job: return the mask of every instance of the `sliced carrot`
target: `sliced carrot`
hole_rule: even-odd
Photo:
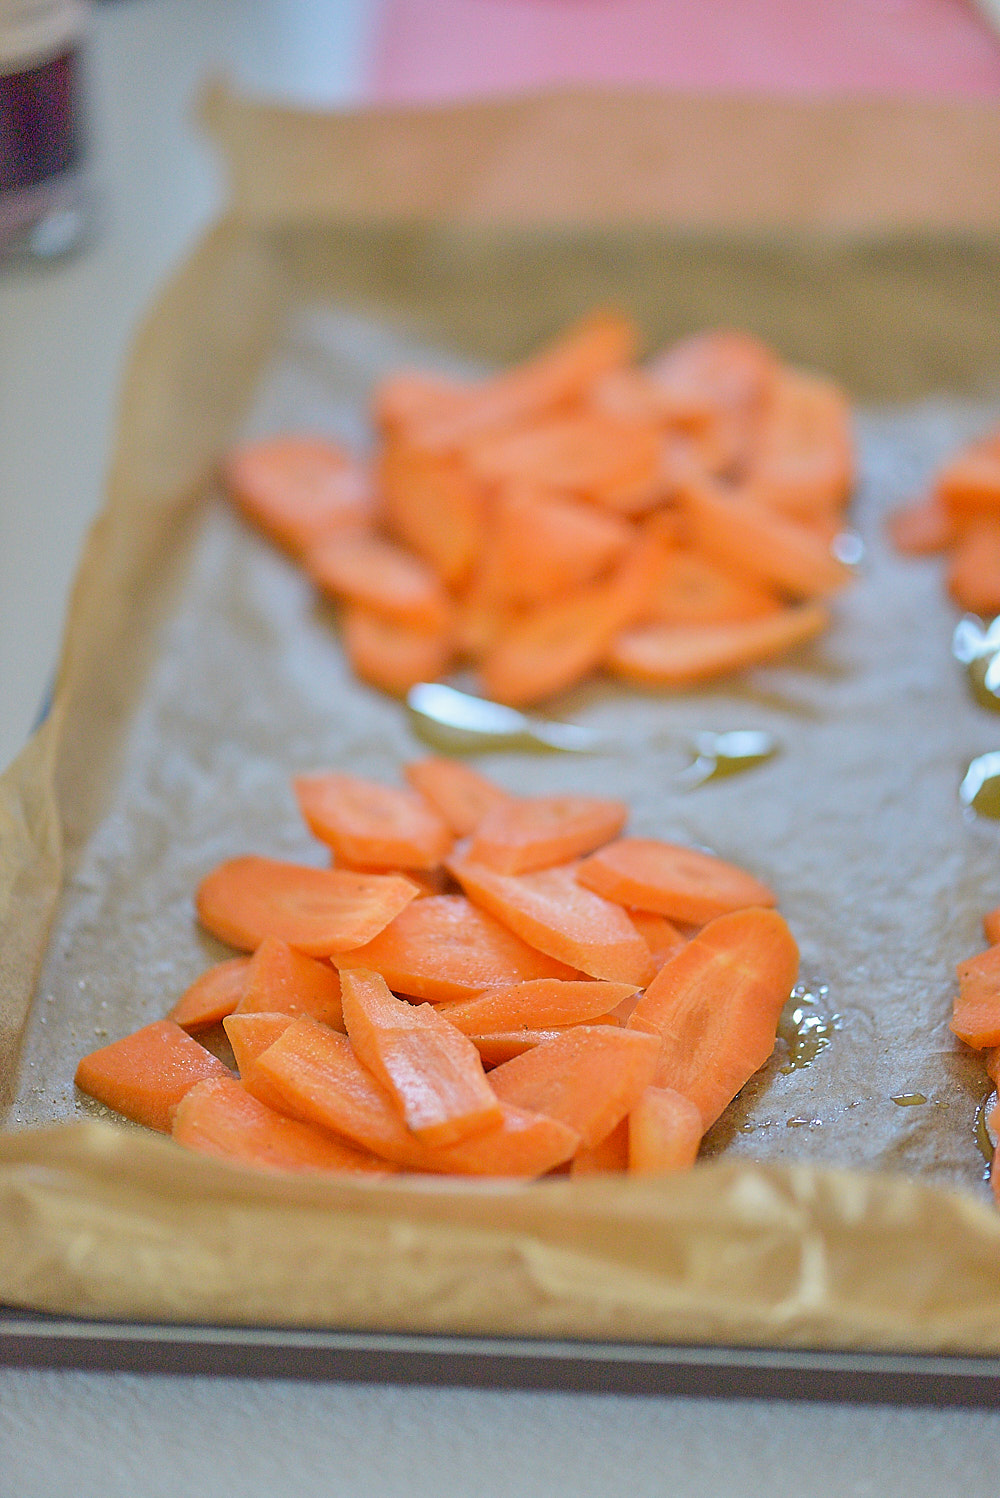
[[[328,771],[294,778],[293,785],[301,814],[312,833],[332,848],[339,859],[357,867],[433,869],[439,867],[454,841],[445,821],[412,789],[389,786],[345,772]]]
[[[688,547],[676,545],[663,547],[643,613],[643,622],[679,625],[735,622],[769,616],[780,608],[781,600],[772,588],[743,578],[730,566],[722,566]]]
[[[361,605],[399,625],[430,634],[443,633],[449,625],[451,609],[447,594],[436,576],[427,565],[394,543],[372,532],[358,529],[340,532],[321,540],[305,554],[306,571],[322,590],[335,598]]]
[[[324,870],[253,855],[225,861],[202,880],[195,899],[201,924],[222,942],[253,952],[268,935],[278,936],[309,956],[326,956],[365,944],[416,897],[417,887],[401,876],[360,875],[343,870]]]
[[[492,1070],[489,1083],[500,1099],[559,1120],[578,1132],[584,1145],[595,1146],[625,1117],[654,1078],[660,1049],[658,1036],[609,1026],[575,1026],[556,1039],[536,1047]],[[633,1043],[642,1034],[643,1044]]]
[[[431,756],[404,766],[404,773],[411,786],[420,793],[458,838],[473,833],[487,812],[508,799],[508,793],[470,766],[453,759]]]
[[[500,486],[490,507],[489,546],[483,560],[491,567],[492,590],[497,601],[512,607],[529,607],[597,577],[623,558],[634,537],[633,525],[625,518],[519,478]]]
[[[853,448],[849,405],[842,390],[830,381],[797,369],[781,368],[771,385],[750,462],[750,482],[754,493],[765,503],[787,514],[806,519],[817,514],[841,511],[849,496],[854,479]]]
[[[631,1174],[657,1174],[672,1173],[688,1169],[695,1163],[704,1131],[700,1109],[687,1097],[672,1088],[649,1086],[629,1113],[628,1168]]]
[[[654,1082],[678,1090],[698,1106],[706,1130],[773,1051],[779,1017],[794,984],[798,967],[798,948],[784,919],[774,910],[754,907],[716,917],[665,963],[632,1012],[627,1027],[652,1033],[663,1041]]]
[[[409,906],[371,942],[337,958],[341,971],[360,966],[381,973],[392,991],[431,1001],[446,1001],[470,998],[488,988],[535,978],[576,978],[577,970],[542,953],[463,895],[422,898]]]
[[[222,467],[222,481],[229,496],[248,518],[281,546],[299,557],[321,537],[369,523],[374,514],[371,480],[343,449],[322,437],[290,434],[268,438],[241,446],[228,455]]]
[[[469,574],[481,549],[483,526],[483,496],[466,467],[449,454],[431,452],[414,445],[406,435],[388,440],[379,457],[377,471],[388,529],[450,587],[460,584]],[[447,418],[453,410],[466,410],[468,401],[448,409]]]
[[[636,329],[631,321],[614,312],[596,312],[587,316],[530,359],[504,371],[475,388],[466,407],[413,424],[414,435],[422,446],[440,451],[454,449],[487,432],[512,425],[528,417],[540,417],[579,396],[598,376],[629,363],[636,346]]]
[[[690,528],[689,534],[696,547],[721,563],[739,569],[742,575],[775,586],[797,599],[824,598],[841,590],[852,580],[852,572],[809,527],[755,502],[746,492],[711,481],[692,479],[682,487],[677,500]]]
[[[672,394],[682,410],[701,415],[718,410],[760,411],[770,395],[778,375],[778,361],[770,349],[753,335],[736,330],[722,328],[693,334],[672,345],[649,364],[647,374],[662,391]]]
[[[621,514],[642,513],[663,496],[660,469],[661,439],[656,425],[626,420],[593,410],[578,410],[493,435],[470,445],[466,452],[472,472],[481,483],[498,484],[528,480],[541,486],[586,498]]]
[[[343,981],[345,1024],[356,1055],[392,1094],[410,1130],[426,1145],[447,1145],[502,1123],[502,1110],[486,1079],[479,1053],[470,1040],[428,1003],[415,1005],[393,996],[381,975],[362,968],[344,972]]]
[[[925,556],[945,551],[955,542],[959,530],[953,517],[935,494],[926,498],[906,504],[890,513],[886,523],[889,538],[897,551],[906,556]]]
[[[337,1029],[344,1029],[339,976],[331,965],[298,951],[281,938],[267,935],[249,960],[244,989],[236,1008],[235,1013],[284,1013],[294,1016],[307,1014]]]
[[[537,950],[592,977],[641,986],[653,973],[648,947],[621,908],[580,885],[575,878],[575,865],[571,864],[515,876],[502,874],[456,854],[447,866],[469,897]]]
[[[250,959],[246,957],[236,957],[214,965],[196,979],[183,993],[166,1017],[191,1033],[214,1026],[235,1009],[244,991]]]
[[[581,884],[617,904],[654,912],[685,924],[699,925],[723,913],[749,906],[773,906],[777,900],[771,889],[742,868],[704,851],[658,840],[626,837],[616,840],[580,862],[575,875]]]
[[[623,1173],[628,1170],[629,1152],[629,1116],[625,1116],[610,1133],[595,1146],[582,1145],[571,1162],[570,1175],[576,1177],[607,1173]]]
[[[942,467],[937,478],[934,493],[947,512],[954,518],[962,521],[986,517],[1000,520],[1000,433],[992,433],[966,447]]]
[[[958,964],[957,969],[959,991],[955,1001],[950,1027],[957,1036],[975,1050],[1000,1045],[1000,946],[989,946],[985,951]]]
[[[731,672],[767,662],[815,638],[830,625],[829,611],[817,602],[788,607],[762,618],[726,624],[705,624],[697,626],[642,625],[625,630],[614,641],[604,662],[612,673],[637,684],[654,687],[684,687]]]
[[[478,824],[468,848],[468,858],[503,873],[519,874],[565,862],[592,851],[618,835],[627,820],[628,808],[623,801],[577,794],[508,798],[494,806]]]
[[[471,1034],[469,1038],[476,1048],[484,1067],[493,1068],[506,1062],[536,1046],[558,1038],[568,1027],[551,1027],[543,1029],[521,1029],[480,1034]]]
[[[427,632],[394,622],[361,605],[346,605],[342,618],[344,652],[358,678],[388,693],[401,696],[419,682],[437,679],[446,673],[454,657],[455,639],[452,629]]]
[[[512,705],[531,705],[571,686],[600,664],[616,636],[641,614],[649,593],[652,564],[651,549],[639,542],[609,578],[583,586],[523,614],[486,653],[479,666],[482,684],[487,696]]]
[[[233,1052],[240,1079],[258,1100],[279,1111],[283,1111],[281,1096],[268,1086],[264,1080],[255,1075],[256,1059],[294,1022],[295,1015],[259,1012],[234,1013],[224,1019],[223,1024]]]
[[[953,601],[965,610],[990,618],[1000,613],[1000,515],[978,517],[967,522],[963,527],[952,549],[946,573],[946,587]]]
[[[207,1078],[231,1075],[223,1064],[173,1021],[160,1019],[83,1057],[76,1068],[75,1085],[104,1105],[141,1124],[161,1132],[170,1132],[173,1109],[195,1084]]]
[[[417,1170],[449,1174],[507,1175],[528,1178],[543,1174],[571,1157],[579,1143],[579,1134],[557,1120],[537,1116],[510,1105],[502,1106],[503,1124],[448,1146],[431,1147],[420,1143],[407,1128],[388,1090],[360,1063],[347,1039],[309,1019],[296,1021],[257,1061],[258,1071],[283,1094],[287,1108],[296,1116],[321,1125],[386,1159]]]
[[[983,919],[983,927],[986,940],[992,945],[1000,942],[1000,905],[986,913]]]
[[[461,408],[469,399],[466,389],[454,380],[418,369],[403,369],[386,376],[374,388],[370,405],[372,418],[379,429],[390,434],[406,428],[415,421],[425,420]]]
[[[439,1012],[467,1035],[479,1035],[500,1031],[537,1030],[591,1022],[608,1014],[637,991],[636,985],[595,980],[536,979],[487,989],[474,998],[442,1005]]]
[[[393,1168],[387,1162],[343,1143],[320,1128],[285,1117],[251,1095],[236,1079],[218,1077],[200,1082],[185,1095],[175,1110],[172,1130],[173,1140],[189,1149],[236,1163],[274,1171],[324,1171],[385,1174]]]
[[[633,924],[646,941],[652,955],[655,968],[658,970],[667,957],[683,945],[687,938],[668,920],[661,914],[630,907],[627,912]]]

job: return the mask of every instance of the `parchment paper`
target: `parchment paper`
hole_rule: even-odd
[[[788,188],[784,233],[683,235],[671,223],[481,228],[459,210],[446,222],[376,226],[308,197],[304,208],[260,214],[244,194],[161,296],[140,335],[129,375],[107,505],[80,570],[52,716],[0,785],[0,980],[9,1132],[0,1139],[0,1299],[80,1314],[597,1337],[1000,1351],[1000,1233],[973,1127],[986,1073],[947,1031],[956,962],[981,946],[980,915],[1000,898],[995,824],[966,821],[955,794],[966,761],[995,744],[1000,724],[971,701],[948,650],[953,617],[941,594],[939,565],[896,560],[881,539],[884,511],[922,486],[944,453],[995,418],[997,243],[909,229],[904,237],[802,235]],[[197,931],[190,897],[198,878],[221,858],[247,850],[322,862],[294,812],[290,776],[329,763],[388,779],[423,751],[398,704],[351,681],[337,644],[335,621],[292,567],[228,513],[210,481],[216,455],[234,437],[298,425],[366,443],[365,392],[384,369],[417,361],[462,370],[521,351],[593,301],[616,301],[639,317],[651,343],[716,320],[754,327],[788,355],[830,370],[866,399],[858,420],[862,475],[854,517],[867,557],[826,638],[784,663],[683,695],[638,695],[598,682],[553,706],[621,738],[620,751],[594,757],[490,755],[483,767],[514,790],[611,787],[631,803],[635,831],[707,844],[773,882],[802,949],[802,979],[831,1042],[809,1067],[791,1068],[783,1046],[712,1131],[703,1165],[684,1181],[486,1184],[273,1181],[185,1155],[167,1142],[108,1121],[71,1086],[80,1054],[165,1012],[184,986],[223,951]],[[782,739],[782,756],[751,774],[682,794],[665,736],[678,729],[768,726]],[[262,154],[259,173],[274,172],[291,204],[290,155]],[[218,119],[260,125],[253,109],[227,105]],[[892,1098],[915,1092],[928,1102],[904,1108]],[[333,150],[346,122],[327,121]]]

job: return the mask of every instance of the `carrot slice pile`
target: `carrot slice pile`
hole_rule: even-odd
[[[341,608],[345,652],[358,677],[392,694],[464,666],[476,673],[479,691],[506,702],[530,706],[602,670],[658,687],[677,688],[782,654],[829,623],[828,609],[792,610],[790,604],[825,601],[853,576],[831,549],[844,521],[854,479],[853,439],[847,398],[832,382],[785,365],[774,352],[749,334],[723,329],[688,337],[639,365],[637,327],[620,313],[598,310],[522,361],[478,383],[453,381],[413,369],[392,372],[372,391],[370,412],[377,437],[374,455],[364,464],[312,437],[289,434],[234,450],[222,467],[223,485],[244,514],[300,559],[313,582]],[[659,646],[660,663],[647,642],[641,665],[627,640],[634,629],[668,626],[681,632]],[[723,644],[713,631],[749,625],[775,614],[782,624]],[[651,536],[656,540],[658,567],[633,564]]]
[[[623,835],[627,807],[611,797],[519,796],[463,764],[433,757],[405,767],[406,787],[394,788],[333,771],[294,782],[306,825],[341,858],[377,860],[383,872],[316,868],[255,856],[228,860],[207,875],[196,891],[195,912],[207,931],[249,953],[213,965],[178,998],[170,1015],[82,1058],[76,1074],[80,1088],[125,1116],[167,1133],[185,1147],[246,1167],[378,1176],[397,1171],[531,1180],[554,1171],[663,1174],[692,1166],[706,1128],[772,1051],[780,1012],[794,984],[798,951],[766,885],[753,874],[698,850]],[[460,884],[463,893],[423,893],[406,873],[417,866],[430,891]],[[216,1058],[227,1038],[236,1074]],[[982,1044],[994,1044],[993,1030],[965,1030]]]

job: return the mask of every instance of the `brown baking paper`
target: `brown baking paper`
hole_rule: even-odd
[[[947,1031],[955,962],[982,946],[980,915],[998,901],[995,824],[966,821],[955,794],[965,762],[995,743],[998,723],[972,702],[952,658],[938,564],[896,560],[881,538],[885,510],[922,487],[942,456],[997,415],[1000,242],[960,216],[955,230],[906,193],[869,198],[862,224],[814,213],[817,185],[843,168],[844,141],[872,143],[860,177],[887,158],[883,107],[823,105],[802,137],[816,144],[837,118],[828,160],[784,151],[765,213],[747,227],[716,163],[709,211],[682,213],[655,173],[675,149],[678,113],[668,101],[572,97],[573,151],[557,152],[551,122],[566,118],[566,96],[443,113],[325,117],[259,109],[214,93],[208,114],[234,168],[234,204],[165,289],[141,329],[127,376],[106,507],[90,539],[76,585],[51,716],[0,784],[0,1010],[7,1131],[0,1139],[0,1299],[73,1314],[388,1329],[984,1352],[1000,1351],[1000,1232],[973,1126],[989,1080]],[[378,375],[405,362],[468,370],[522,352],[593,302],[617,302],[637,316],[650,346],[711,322],[741,323],[847,382],[859,398],[861,473],[855,516],[867,557],[826,638],[782,663],[690,693],[640,695],[597,681],[553,706],[617,739],[615,749],[591,756],[487,755],[482,766],[515,791],[612,788],[633,807],[633,830],[708,845],[773,883],[802,949],[802,1006],[830,1042],[810,1063],[784,1042],[710,1133],[704,1164],[681,1180],[512,1183],[304,1180],[258,1176],[204,1160],[110,1118],[72,1088],[79,1055],[166,1012],[182,989],[224,950],[197,930],[191,892],[220,858],[249,851],[322,862],[296,813],[289,780],[300,770],[334,764],[387,780],[424,751],[399,704],[352,681],[337,643],[336,622],[292,566],[228,512],[211,483],[217,454],[235,438],[298,424],[366,445],[365,396]],[[783,754],[749,774],[682,792],[676,734],[735,725],[772,728]],[[634,199],[598,197],[587,141],[601,154],[623,117],[649,146]],[[750,104],[685,102],[690,141],[725,139],[764,128]],[[559,164],[561,219],[538,212],[538,179],[521,171],[534,135],[548,172]],[[894,160],[918,150],[935,110],[893,116]],[[970,110],[964,125],[986,152],[997,120]],[[486,162],[505,211],[483,213]],[[422,181],[434,213],[409,215]],[[381,162],[379,215],[367,165]],[[745,167],[745,148],[729,157],[734,184]]]

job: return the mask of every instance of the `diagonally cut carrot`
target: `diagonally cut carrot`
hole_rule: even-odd
[[[810,603],[783,609],[761,618],[723,624],[704,624],[697,626],[647,624],[627,629],[614,640],[605,662],[610,671],[626,680],[649,687],[684,687],[707,679],[769,661],[818,636],[830,625],[830,614],[822,604]]]
[[[995,907],[986,913],[983,918],[983,929],[986,940],[991,945],[1000,943],[1000,907]]]
[[[461,895],[429,896],[414,902],[370,942],[336,959],[342,973],[357,965],[381,973],[392,991],[431,1001],[449,1001],[469,998],[490,987],[535,978],[576,978],[578,970],[537,950],[492,916]]]
[[[470,573],[481,548],[483,527],[483,496],[465,466],[451,454],[434,452],[413,444],[408,434],[415,423],[411,421],[399,436],[391,436],[382,449],[376,468],[388,529],[451,588],[461,584]]]
[[[957,539],[959,528],[954,518],[944,507],[936,494],[906,504],[891,512],[887,519],[886,527],[890,540],[897,551],[904,555],[918,557],[946,551]]]
[[[235,1010],[239,1014],[262,1012],[271,1014],[282,1013],[294,1016],[308,1014],[338,1030],[344,1029],[339,976],[331,965],[298,951],[281,938],[267,935],[249,960],[244,989]]]
[[[618,835],[627,820],[628,808],[623,801],[577,794],[508,798],[491,809],[477,826],[468,849],[468,859],[507,874],[520,874],[562,863],[591,852]]]
[[[1000,514],[993,516],[982,516],[968,521],[963,525],[951,551],[946,572],[946,587],[953,601],[966,610],[990,619],[1000,612]]]
[[[961,450],[942,467],[936,479],[934,494],[949,514],[959,522],[980,518],[1000,518],[1000,433],[992,432]]]
[[[773,589],[740,576],[732,567],[722,566],[686,545],[661,546],[654,579],[641,622],[680,625],[735,622],[768,616],[780,608],[781,600]]]
[[[100,1102],[136,1122],[167,1134],[170,1130],[173,1110],[188,1090],[205,1078],[231,1075],[220,1061],[172,1021],[161,1019],[83,1057],[76,1068],[75,1085]]]
[[[393,1095],[410,1130],[426,1145],[447,1145],[502,1123],[502,1110],[485,1076],[478,1051],[462,1032],[437,1013],[431,1004],[414,1005],[393,996],[380,974],[356,968],[343,974],[344,1023],[356,1055]]]
[[[660,1049],[659,1037],[636,1030],[624,1030],[609,1026],[579,1026],[491,1070],[490,1082],[498,1098],[559,1120],[578,1132],[585,1146],[595,1146],[627,1115],[654,1078]],[[641,1034],[643,1044],[634,1044]]]
[[[467,1035],[475,1035],[522,1028],[534,1030],[592,1022],[608,1014],[638,991],[635,985],[597,980],[575,980],[538,979],[486,989],[475,998],[442,1005],[439,1012]]]
[[[201,924],[222,942],[253,952],[268,935],[278,936],[309,956],[325,956],[365,944],[417,896],[417,887],[402,876],[359,875],[348,871],[319,869],[248,854],[222,863],[202,880],[195,899]]]
[[[353,670],[358,678],[390,694],[401,696],[419,682],[437,679],[446,673],[454,656],[454,638],[451,630],[423,631],[388,619],[362,605],[346,604],[343,611],[342,621],[344,649]]]
[[[786,514],[803,518],[838,512],[845,506],[854,481],[853,452],[849,405],[843,391],[831,381],[798,369],[783,368],[772,383],[750,465],[750,483],[754,493],[766,504]]]
[[[582,885],[621,905],[651,911],[686,924],[699,925],[723,913],[748,906],[773,906],[777,898],[768,886],[743,869],[705,851],[658,840],[625,837],[607,845],[580,862],[575,875]]]
[[[646,941],[650,949],[656,971],[662,965],[666,958],[683,945],[687,938],[669,921],[660,914],[630,907],[627,912],[633,924]]]
[[[798,949],[786,923],[775,910],[754,907],[716,917],[665,963],[632,1012],[627,1027],[655,1034],[663,1043],[654,1081],[658,1086],[676,1089],[696,1104],[707,1130],[748,1079],[763,1065],[773,1050],[778,1020],[794,984],[798,967]]]
[[[234,1013],[223,1020],[223,1025],[232,1049],[240,1079],[256,1098],[279,1112],[283,1111],[281,1096],[267,1086],[263,1079],[256,1076],[255,1067],[257,1058],[294,1022],[295,1015],[260,1012]]]
[[[216,964],[203,973],[186,989],[166,1017],[190,1033],[209,1028],[217,1024],[235,1009],[244,992],[250,959],[246,957],[236,957]]]
[[[174,1140],[187,1148],[235,1163],[275,1171],[325,1171],[384,1174],[394,1169],[387,1162],[343,1143],[320,1128],[287,1118],[253,1097],[236,1079],[218,1077],[200,1082],[186,1094],[175,1110],[172,1132]]]
[[[335,598],[362,605],[400,625],[428,633],[442,633],[448,626],[451,610],[447,594],[433,571],[424,563],[394,543],[371,531],[352,530],[340,532],[320,540],[305,555],[305,569],[320,589]]]
[[[982,1049],[1000,1045],[1000,946],[991,945],[985,951],[963,961],[956,968],[959,990],[955,1000],[950,1027],[957,1036],[973,1049]]]
[[[704,1130],[699,1108],[687,1097],[671,1088],[649,1086],[629,1113],[628,1168],[631,1174],[663,1174],[686,1170],[695,1164]]]
[[[641,512],[661,497],[659,432],[653,424],[620,418],[595,410],[579,409],[494,434],[467,447],[467,458],[474,477],[487,485],[525,481],[597,502],[623,514]]]
[[[628,519],[521,479],[501,485],[488,511],[490,542],[483,561],[495,569],[496,598],[511,607],[528,607],[597,577],[622,560],[635,535]]]
[[[474,1045],[485,1068],[494,1068],[535,1047],[558,1038],[570,1027],[559,1026],[543,1029],[521,1029],[472,1034],[468,1037]]]
[[[412,789],[389,786],[340,771],[297,776],[292,783],[301,813],[312,834],[332,847],[339,859],[355,867],[434,869],[440,865],[454,841],[445,821]]]
[[[629,1158],[629,1115],[625,1116],[607,1136],[593,1147],[582,1145],[573,1158],[570,1168],[571,1178],[606,1173],[623,1173],[628,1170]]]
[[[487,812],[508,799],[508,793],[470,766],[459,761],[439,756],[430,756],[404,766],[405,776],[412,787],[419,792],[444,821],[456,837],[464,837],[474,832]]]
[[[340,446],[318,436],[288,434],[249,443],[230,453],[222,467],[222,482],[231,500],[278,544],[298,558],[322,536],[370,523],[374,510],[371,480]]]
[[[447,866],[471,899],[536,949],[593,977],[642,986],[653,973],[650,950],[621,908],[584,888],[575,878],[576,866],[571,864],[515,876],[501,874],[460,855],[453,855]]]

